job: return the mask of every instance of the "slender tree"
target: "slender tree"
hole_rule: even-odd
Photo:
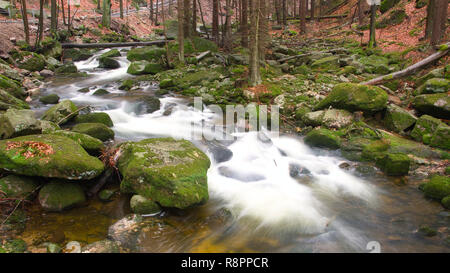
[[[120,18],[123,19],[124,18],[123,11],[124,11],[123,8],[123,0],[119,0],[120,15]]]
[[[377,5],[373,3],[373,5],[371,5],[371,11],[370,28],[369,47],[370,48],[375,47],[377,46],[376,39],[376,17]]]
[[[183,22],[184,14],[183,5],[184,5],[182,1],[180,0],[177,1],[178,9],[178,38],[177,36],[178,42],[179,51],[178,53],[180,62],[183,63],[185,62],[184,57],[184,35],[183,30],[184,32]]]
[[[40,0],[39,5],[39,17],[38,28],[38,32],[36,38],[35,46],[37,47],[41,41],[43,37],[43,30],[44,12],[44,0]]]
[[[427,7],[427,14],[426,23],[425,34],[424,38],[426,39],[431,37],[433,26],[434,17],[435,9],[435,4],[436,0],[429,0]]]
[[[245,48],[249,47],[248,46],[248,0],[242,0],[241,9],[242,9],[241,28],[241,45]]]
[[[219,42],[219,4],[219,0],[213,0],[213,6],[212,11],[213,9],[212,28],[212,36],[213,36],[216,43],[218,44]]]
[[[25,40],[28,45],[30,43],[30,39],[28,21],[27,9],[26,4],[26,0],[21,0],[21,5],[22,15],[24,27]]]
[[[149,17],[151,21],[152,25],[154,22],[154,13],[153,0],[150,0],[149,7],[150,7],[149,12]]]
[[[61,0],[61,7],[63,20],[63,24],[66,25],[66,19],[65,15],[64,2],[65,1]]]
[[[202,7],[200,1],[201,0],[196,0],[198,1],[198,5],[200,13],[200,15],[202,22],[204,30],[206,33],[208,39],[210,38],[208,29],[207,29],[203,14]]]
[[[430,41],[432,45],[436,45],[440,43],[443,36],[445,32],[445,21],[447,21],[447,16],[448,0],[434,0],[434,17],[431,36]]]
[[[192,34],[194,34],[196,33],[197,25],[197,2],[196,0],[192,0],[193,4],[192,9]]]
[[[101,10],[101,0],[97,0],[97,10]]]
[[[57,0],[51,0],[51,31],[54,32],[57,30],[57,23],[58,19],[57,10]]]
[[[102,23],[103,27],[110,28],[111,22],[111,0],[103,0],[103,6],[102,19]]]
[[[315,0],[310,0],[310,13],[311,13],[310,17],[312,17],[309,19],[314,20],[315,18]]]
[[[191,36],[191,29],[190,31],[191,25],[191,0],[183,0],[184,4],[183,10],[184,12],[184,20],[183,27],[184,27],[183,34],[184,32],[184,37],[187,38]],[[178,0],[180,1],[182,0]]]
[[[231,49],[232,44],[231,39],[231,14],[232,10],[231,5],[231,0],[226,0],[225,10],[226,14],[225,26],[224,37],[223,39],[224,43],[225,50],[230,51]]]
[[[264,27],[265,23],[262,21],[267,20],[265,12],[266,13],[266,0],[251,0],[250,5],[250,9],[251,13],[250,18],[251,23],[250,34],[250,43],[251,47],[250,53],[249,72],[250,70],[249,80],[249,84],[252,86],[258,85],[262,82],[261,77],[260,66],[260,62],[264,53]]]
[[[300,33],[302,34],[306,34],[306,14],[307,4],[307,0],[300,0],[299,6],[300,24]]]
[[[285,25],[286,27],[287,23],[287,11],[286,0],[282,0],[282,11],[283,25]]]

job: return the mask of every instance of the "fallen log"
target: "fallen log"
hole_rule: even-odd
[[[425,66],[438,60],[448,54],[450,50],[450,43],[446,43],[448,44],[440,45],[439,50],[426,58],[400,71],[395,72],[387,75],[381,76],[365,82],[364,82],[360,84],[369,85],[373,85],[378,84],[387,80],[390,80],[399,78],[408,75]]]
[[[62,48],[105,48],[120,47],[139,46],[160,45],[170,42],[170,38],[166,40],[158,40],[146,42],[133,42],[111,43],[88,43],[82,44],[68,43],[64,43],[62,44]]]
[[[314,17],[314,20],[321,19],[319,20],[326,19],[339,19],[348,17],[348,14],[346,13],[342,14],[332,15],[328,15],[318,16]],[[298,20],[301,18],[298,16],[290,16],[292,17],[287,17],[287,20]],[[311,20],[311,17],[307,15],[306,20]]]
[[[212,52],[208,50],[208,51],[202,53],[195,57],[197,61],[199,61],[211,53]]]

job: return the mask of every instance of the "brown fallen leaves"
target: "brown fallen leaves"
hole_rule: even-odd
[[[40,142],[32,141],[27,141],[19,142],[21,141],[16,141],[14,142],[7,142],[6,149],[7,150],[18,149],[17,154],[19,154],[25,157],[26,159],[36,157],[34,156],[43,157],[55,153],[52,147],[48,144]]]

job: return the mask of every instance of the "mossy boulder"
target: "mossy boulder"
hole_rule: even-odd
[[[362,111],[370,113],[382,110],[386,108],[388,97],[387,93],[379,87],[349,83],[342,83],[334,86],[334,87],[329,95],[315,106],[315,110],[327,108],[331,106],[335,108],[347,110],[351,112],[356,111]]]
[[[60,42],[50,37],[46,37],[41,41],[40,45],[39,52],[49,57],[57,58],[61,57],[63,51],[62,46]]]
[[[383,0],[381,3],[380,8],[380,12],[383,13],[384,13],[393,7],[398,3],[401,1],[399,0]]]
[[[85,60],[86,60],[93,56],[93,53],[88,49],[78,49],[72,48],[70,49],[65,49],[64,52],[64,59],[67,60],[71,60],[74,62]]]
[[[323,125],[329,128],[340,128],[345,127],[349,125],[353,122],[353,115],[349,112],[345,110],[335,109],[329,109],[327,110],[322,110],[308,113],[304,114],[302,120],[306,125],[317,126]]]
[[[108,114],[103,112],[93,112],[95,113],[91,113],[79,115],[75,118],[74,122],[77,123],[101,123],[109,127],[113,127],[113,122]]]
[[[428,80],[415,91],[415,95],[425,94],[446,93],[450,90],[450,81],[446,79],[438,78],[432,78]]]
[[[150,46],[152,47],[148,47],[134,48],[127,52],[127,59],[132,62],[137,61],[158,61],[162,56],[166,54],[166,50],[163,48],[158,47],[154,46]]]
[[[168,78],[166,79],[161,80],[159,84],[160,88],[168,88],[174,86],[174,82],[173,79]]]
[[[110,57],[99,57],[99,68],[114,69],[120,68],[120,63],[116,60]]]
[[[134,85],[135,83],[136,82],[131,79],[127,79],[123,81],[119,87],[120,90],[124,90],[126,91],[130,90]]]
[[[105,147],[102,141],[98,139],[85,134],[74,132],[62,130],[57,130],[52,132],[49,134],[63,136],[71,139],[75,141],[83,147],[89,154],[94,155],[99,155],[101,151]]]
[[[184,140],[176,140],[172,138],[155,138],[143,140],[139,142],[129,142],[125,143],[120,146],[121,154],[118,163],[119,170],[123,176],[121,187],[121,191],[136,193],[158,203],[164,207],[172,207],[183,209],[197,205],[203,204],[208,200],[207,171],[210,165],[210,160],[205,154],[188,141]]]
[[[81,123],[74,125],[71,130],[74,132],[82,133],[101,140],[102,141],[106,141],[112,139],[114,139],[114,131],[112,130],[102,123]]]
[[[78,70],[76,66],[72,63],[67,63],[55,69],[55,73],[58,74],[69,74],[78,73]]]
[[[376,161],[377,166],[386,174],[390,176],[400,176],[407,175],[409,171],[411,159],[406,155],[397,153],[399,154],[388,154]]]
[[[139,214],[152,214],[160,212],[161,210],[160,206],[155,202],[143,196],[139,195],[135,195],[131,198],[130,203],[130,207],[133,212]]]
[[[438,126],[434,132],[431,138],[430,142],[430,146],[448,150],[450,150],[450,127],[444,124]]]
[[[153,96],[144,96],[139,99],[135,110],[137,115],[144,114],[152,113],[160,109],[161,105],[161,103],[159,99]]]
[[[450,195],[450,177],[446,176],[445,176],[436,175],[431,178],[429,182],[424,185],[423,190],[426,196],[440,201],[444,198]]]
[[[115,57],[120,57],[121,55],[120,51],[117,49],[112,49],[100,55],[100,57],[106,57],[110,58]]]
[[[60,127],[60,126],[50,121],[42,120],[40,120],[40,124],[42,131],[43,134],[49,133],[54,131],[62,129]]]
[[[34,115],[34,111],[28,110],[9,109],[4,113],[0,115],[0,139],[4,139],[14,137],[26,135],[41,133],[42,130],[40,121],[36,119]]]
[[[364,67],[364,72],[375,74],[385,74],[389,73],[389,59],[386,57],[373,54],[373,55],[363,57],[358,60],[358,62],[362,64]]]
[[[53,106],[47,110],[44,114],[41,119],[53,122],[59,125],[59,124],[63,124],[69,121],[78,115],[78,111],[77,113],[78,108],[77,107],[72,101],[68,100],[64,100]]]
[[[39,97],[39,101],[43,103],[44,104],[57,104],[59,102],[60,98],[57,94],[50,94],[45,96],[44,96],[40,98]]]
[[[146,61],[133,61],[129,66],[127,70],[127,73],[132,75],[155,74],[156,74],[163,71],[165,69],[164,68],[161,64],[157,63],[153,63]]]
[[[339,136],[333,131],[326,129],[321,129],[315,129],[311,131],[305,136],[304,141],[307,145],[314,147],[326,148],[333,149],[337,149],[340,147],[341,141]]]
[[[434,78],[443,78],[445,69],[444,67],[442,67],[432,70],[426,74],[419,78],[415,81],[416,86],[421,86],[428,80]]]
[[[410,113],[406,110],[396,105],[392,104],[387,106],[386,112],[384,120],[384,124],[386,128],[395,132],[400,133],[414,125],[417,119],[414,115]]]
[[[76,142],[66,137],[54,135],[45,134],[43,135],[31,135],[0,141],[0,169],[7,170],[16,174],[31,176],[35,176],[70,179],[70,180],[91,179],[96,177],[102,173],[104,169],[103,163],[97,158],[91,156]]]
[[[26,52],[22,54],[23,58],[23,59],[19,61],[19,65],[18,63],[19,68],[24,69],[31,71],[40,71],[44,69],[46,65],[46,63],[45,59],[42,55],[35,53],[30,52]]]
[[[450,195],[446,197],[444,197],[441,201],[442,205],[447,209],[450,209]]]
[[[39,184],[32,178],[24,176],[9,175],[0,179],[0,191],[6,194],[6,198],[21,198],[19,199],[25,198],[29,199],[33,192],[38,188]]]
[[[381,140],[375,140],[364,146],[361,154],[363,161],[376,161],[384,157],[385,157],[386,154],[390,146],[389,142],[384,139],[379,139]]]
[[[0,90],[0,111],[2,111],[7,110],[11,108],[16,109],[28,109],[30,108],[28,104],[24,101],[17,98],[13,96],[9,93],[1,89]]]
[[[436,117],[446,119],[450,119],[450,96],[445,93],[441,93],[437,94],[427,94],[416,96],[413,101],[413,106],[418,110],[423,113]]]
[[[24,91],[19,85],[18,83],[11,79],[3,75],[0,75],[0,90],[4,90],[5,91],[11,95],[19,99],[23,99],[26,97],[26,93]]]
[[[97,90],[91,95],[97,96],[101,96],[106,95],[111,93],[105,89],[102,88]]]
[[[439,126],[444,125],[439,119],[432,117],[428,115],[422,115],[417,121],[411,133],[411,137],[417,141],[418,141],[422,142],[426,144],[430,144],[431,139],[434,133]]]
[[[337,56],[330,56],[314,61],[311,65],[311,66],[313,69],[317,69],[329,71],[335,70],[339,69],[339,57]]]
[[[63,181],[56,180],[49,183],[43,186],[39,193],[38,199],[41,206],[44,210],[49,211],[59,212],[82,204],[86,201],[86,197],[84,192],[82,188],[79,184]]]

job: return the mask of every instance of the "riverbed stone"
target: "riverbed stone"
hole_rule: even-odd
[[[450,81],[446,79],[440,78],[433,78],[428,80],[415,91],[415,95],[426,94],[445,93],[449,91],[450,89]]]
[[[35,53],[31,52],[24,52],[20,55],[22,55],[23,59],[19,61],[18,60],[18,64],[19,68],[28,70],[29,71],[40,71],[44,69],[46,64],[45,58],[40,54]]]
[[[44,96],[40,98],[39,97],[39,101],[45,104],[57,104],[59,101],[60,97],[56,94],[51,94]]]
[[[376,161],[377,166],[386,174],[390,176],[400,176],[407,175],[409,171],[410,165],[411,160],[410,159],[407,155],[398,153],[394,154],[390,153],[392,154],[388,154]]]
[[[338,149],[340,146],[341,142],[339,136],[337,136],[335,132],[327,129],[321,128],[319,129],[314,129],[305,136],[304,141],[307,145],[314,147],[326,148],[333,149]]]
[[[415,116],[406,110],[394,104],[392,104],[387,106],[386,114],[384,120],[384,124],[386,128],[395,132],[400,133],[414,125],[417,119]]]
[[[141,195],[133,195],[130,201],[130,205],[131,209],[134,213],[141,214],[154,214],[160,212],[161,209],[159,205],[155,202]]]
[[[62,124],[66,123],[70,120],[77,116],[78,114],[77,110],[79,109],[77,107],[72,101],[68,100],[64,100],[53,106],[46,111],[42,117],[43,120],[51,121],[57,124]]]
[[[9,109],[4,113],[0,115],[0,139],[4,139],[9,138],[26,135],[41,133],[42,130],[40,121],[36,119],[32,110],[27,110]]]
[[[114,139],[114,131],[112,130],[102,123],[81,123],[74,125],[71,130],[74,132],[82,133],[101,140],[102,141],[106,141],[112,139]]]
[[[86,197],[84,192],[82,188],[79,184],[75,183],[68,182],[60,180],[56,180],[51,182],[50,182],[43,186],[39,193],[39,202],[43,209],[47,211],[53,211],[57,212],[77,206],[82,204],[86,201]]]
[[[439,201],[446,197],[450,195],[450,177],[446,176],[434,175],[430,180],[429,182],[424,185],[423,190],[425,194],[425,196],[435,199],[439,200]]]
[[[101,152],[105,147],[102,141],[86,134],[75,132],[63,130],[57,130],[50,133],[50,134],[62,136],[67,137],[75,141],[81,145],[90,155],[99,155]]]
[[[116,60],[110,57],[101,57],[97,60],[99,60],[99,68],[114,69],[120,68],[120,63]]]
[[[1,86],[0,88],[0,111],[3,110],[7,110],[11,108],[20,109],[28,109],[30,108],[28,104],[24,101],[15,97],[9,93],[1,89]]]
[[[313,112],[306,113],[301,120],[307,125],[316,126],[324,125],[328,128],[340,128],[345,127],[349,125],[353,122],[353,115],[349,112],[345,110],[335,109],[330,109],[326,110],[322,110]]]
[[[156,47],[157,46],[152,46],[150,47],[146,47],[134,48],[127,52],[127,59],[132,62],[137,61],[149,61],[159,60],[162,56],[166,54],[166,52],[164,48]]]
[[[90,179],[94,178],[101,174],[104,169],[104,165],[98,158],[90,156],[78,143],[66,137],[55,135],[43,134],[45,135],[31,135],[0,141],[0,168],[17,174],[55,178],[61,178],[73,180]]]
[[[99,89],[98,89],[91,95],[97,96],[101,96],[106,95],[111,93],[105,89],[101,88]]]
[[[88,49],[82,49],[70,48],[64,50],[64,54],[63,56],[65,60],[69,59],[75,62],[79,61],[86,60],[93,56],[93,53]]]
[[[11,95],[19,99],[24,99],[26,96],[26,94],[24,90],[20,87],[18,83],[7,77],[3,75],[0,75],[0,90],[4,90],[5,91]]]
[[[32,178],[24,176],[12,175],[8,175],[0,179],[0,191],[4,192],[7,198],[21,198],[19,199],[25,198],[30,199],[30,195],[38,188],[39,184]]]
[[[121,155],[118,162],[119,170],[123,176],[121,187],[121,191],[136,193],[154,201],[159,203],[162,207],[173,207],[183,209],[205,203],[208,199],[208,192],[206,172],[210,165],[209,158],[200,150],[194,146],[191,142],[184,140],[176,140],[172,138],[156,138],[143,140],[139,142],[127,142],[120,146]]]
[[[120,253],[119,245],[115,242],[110,240],[105,239],[107,240],[103,240],[92,243],[86,246],[81,249],[81,253]]]
[[[419,110],[421,112],[430,115],[434,117],[446,119],[450,119],[450,96],[445,93],[440,93],[436,94],[428,94],[420,95],[415,97],[412,103],[415,109]]]
[[[411,137],[417,141],[418,141],[422,142],[426,144],[430,144],[432,136],[439,126],[443,126],[445,124],[438,119],[428,115],[422,115],[417,121],[411,133]]]
[[[74,122],[77,123],[101,123],[109,127],[113,127],[114,126],[112,121],[110,117],[107,113],[101,112],[95,112],[91,113],[79,115],[75,118]]]
[[[108,58],[115,57],[120,57],[121,55],[120,51],[117,49],[112,49],[100,55],[100,57],[110,57]]]
[[[161,103],[159,99],[153,96],[144,96],[139,99],[139,100],[136,106],[136,114],[140,115],[141,114],[145,114],[152,113],[160,109],[161,105]]]
[[[68,74],[77,73],[78,71],[77,67],[72,63],[67,63],[55,69],[55,74]]]
[[[450,127],[444,124],[441,125],[435,130],[431,138],[430,142],[430,146],[448,150],[450,150]]]
[[[356,111],[361,111],[370,113],[382,110],[386,108],[388,97],[387,93],[382,89],[378,87],[351,83],[341,83],[334,86],[334,87],[329,95],[315,106],[315,110],[320,110],[331,106],[335,108],[347,110],[351,112]]]
[[[127,70],[127,73],[133,75],[154,74],[156,74],[163,71],[164,70],[163,66],[159,63],[155,63],[146,61],[133,61],[129,66]]]
[[[60,126],[50,121],[42,120],[40,120],[40,125],[43,134],[49,133],[54,131],[62,129],[60,127]]]
[[[328,71],[329,70],[335,70],[339,69],[339,58],[340,57],[332,55],[334,56],[330,56],[323,58],[319,59],[315,61],[311,64],[311,67],[315,69],[319,69]]]
[[[443,198],[441,201],[442,204],[445,208],[450,209],[450,195],[448,196]]]
[[[113,189],[102,189],[98,194],[99,199],[104,202],[111,201],[112,196],[114,195],[117,190]]]
[[[174,86],[174,82],[173,79],[169,78],[167,78],[162,80],[161,80],[159,84],[160,88],[168,88]]]

